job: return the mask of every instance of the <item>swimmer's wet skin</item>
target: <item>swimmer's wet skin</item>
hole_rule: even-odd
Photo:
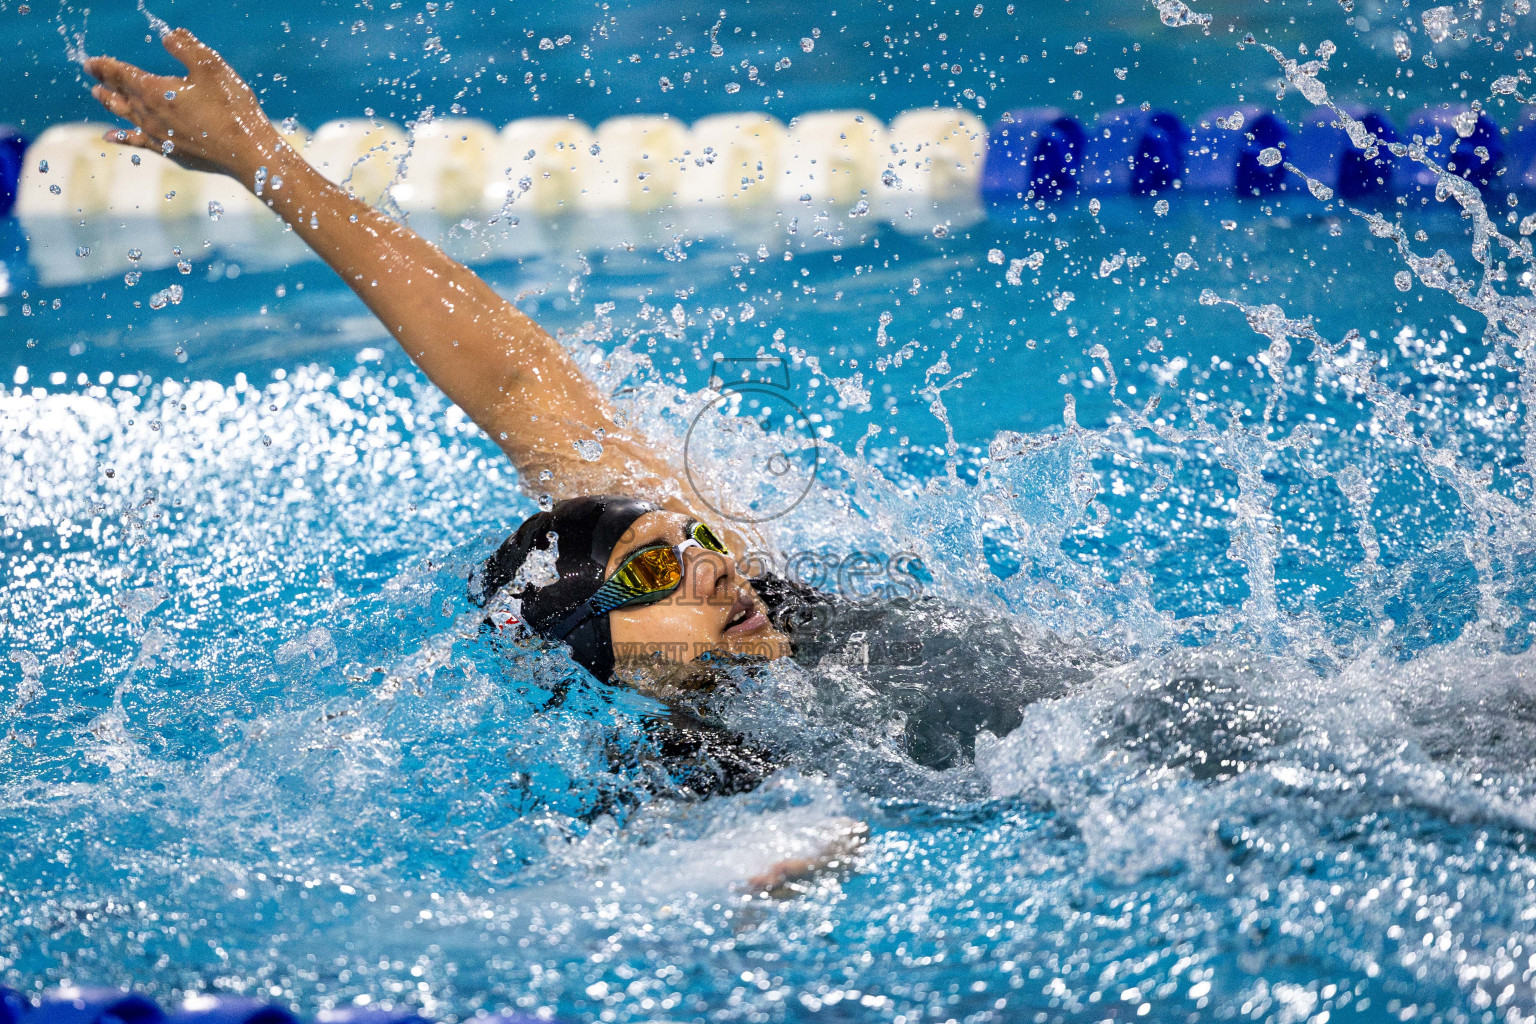
[[[165,49],[188,69],[185,77],[154,75],[113,57],[89,57],[83,66],[99,82],[91,92],[103,106],[135,127],[108,132],[108,140],[160,152],[189,169],[227,174],[252,191],[342,277],[436,385],[502,448],[520,475],[559,499],[552,509],[532,516],[493,556],[482,573],[480,595],[496,625],[495,599],[534,550],[548,551],[551,532],[557,536],[556,583],[520,586],[523,626],[541,637],[570,643],[575,659],[601,680],[616,679],[649,690],[698,682],[702,654],[773,659],[791,654],[789,638],[772,623],[767,605],[727,552],[745,548],[735,531],[715,533],[691,502],[684,476],[646,438],[616,423],[610,404],[555,339],[462,264],[324,177],[287,143],[261,109],[254,92],[216,52],[182,28],[162,36]],[[796,865],[781,865],[762,877],[772,889],[820,865],[814,857]],[[602,455],[589,462],[575,446],[602,436]],[[824,860],[847,856],[848,843],[839,841]]]

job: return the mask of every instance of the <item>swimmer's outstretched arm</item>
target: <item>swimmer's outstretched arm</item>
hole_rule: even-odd
[[[624,492],[647,497],[686,512],[689,492],[679,474],[643,437],[615,425],[611,406],[556,340],[469,270],[430,243],[322,177],[280,136],[241,77],[213,50],[182,28],[163,37],[163,46],[189,70],[184,78],[154,75],[111,57],[88,58],[84,68],[99,81],[92,94],[112,113],[133,123],[135,130],[109,133],[109,139],[167,154],[185,167],[230,175],[252,190],[343,278],[392,333],[416,364],[500,446],[516,466],[527,490],[559,497],[598,492]],[[593,462],[582,458],[572,443],[592,440],[597,429],[605,432],[602,456]]]

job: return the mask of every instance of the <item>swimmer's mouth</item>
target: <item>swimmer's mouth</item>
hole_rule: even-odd
[[[729,635],[741,634],[754,632],[767,624],[767,619],[758,608],[747,593],[738,593],[722,632]]]

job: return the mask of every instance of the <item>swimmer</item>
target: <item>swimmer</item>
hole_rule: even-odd
[[[789,638],[769,620],[769,608],[729,555],[747,539],[703,515],[683,472],[636,428],[616,423],[612,405],[555,339],[467,268],[421,237],[323,177],[289,144],[263,112],[253,91],[219,55],[183,27],[162,37],[164,48],[187,68],[186,77],[158,76],[108,56],[89,57],[83,67],[98,81],[91,93],[107,110],[135,126],[107,133],[108,140],[165,154],[186,168],[229,175],[251,190],[339,274],[388,329],[420,369],[504,451],[527,489],[551,494],[555,507],[532,516],[496,553],[483,576],[482,598],[494,599],[534,549],[548,550],[551,532],[558,538],[557,582],[520,587],[521,624],[539,636],[569,644],[575,659],[599,679],[640,682],[711,654],[775,659],[790,654]],[[599,437],[602,453],[591,462],[577,450]],[[643,657],[617,659],[614,652],[644,652]]]
[[[745,551],[747,538],[724,523],[711,522],[672,456],[615,417],[613,406],[553,337],[459,262],[312,169],[264,114],[253,91],[216,52],[182,28],[163,36],[164,48],[188,69],[184,77],[154,75],[113,57],[90,57],[83,66],[97,81],[92,96],[133,128],[110,131],[107,140],[166,154],[185,168],[229,175],[251,190],[343,278],[427,376],[487,434],[512,461],[525,488],[557,499],[529,519],[488,559],[475,587],[491,628],[565,645],[591,675],[664,698],[707,687],[720,660],[770,661],[826,646],[827,622],[809,628],[805,609],[828,604],[825,594],[770,576],[748,580],[731,554]],[[942,686],[906,678],[895,686],[906,695],[891,710],[907,718],[914,760],[929,768],[946,768],[966,756],[981,728],[1001,736],[1018,724],[1021,708],[1057,684],[1005,658],[996,708],[977,710],[973,696],[979,675],[973,651],[955,648],[954,630],[945,630],[921,657],[948,666]],[[680,709],[655,734],[663,754],[695,763],[693,791],[723,793],[748,790],[773,770],[773,761]],[[775,865],[757,877],[759,887],[773,889],[848,855],[862,827],[849,823],[844,840],[829,845],[826,855]],[[523,572],[533,558],[546,557],[555,539],[554,579]],[[960,720],[964,736],[930,728],[940,714]],[[979,620],[965,624],[974,636],[1003,634]],[[602,453],[590,461],[579,448],[599,438]]]

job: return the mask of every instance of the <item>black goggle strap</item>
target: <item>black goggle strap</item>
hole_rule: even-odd
[[[555,639],[564,640],[577,628],[591,619],[623,607],[647,603],[663,599],[679,587],[683,579],[681,551],[692,544],[685,542],[675,547],[664,543],[643,547],[630,554],[614,573],[595,593],[560,620],[549,632]],[[626,581],[626,570],[634,560],[649,552],[663,549],[670,550],[678,562],[678,581],[670,586],[651,589],[632,585]]]

